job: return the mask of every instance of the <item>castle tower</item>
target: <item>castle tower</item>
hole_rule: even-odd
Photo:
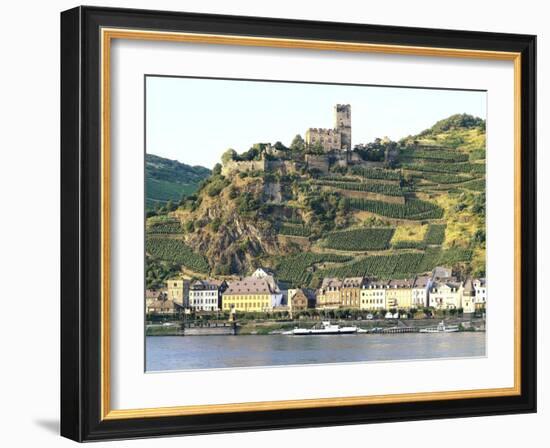
[[[341,150],[351,150],[351,107],[349,104],[345,105],[341,104],[337,104],[334,108],[335,125],[334,126],[337,131],[341,134]]]

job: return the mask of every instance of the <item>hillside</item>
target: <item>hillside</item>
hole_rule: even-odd
[[[145,154],[145,161],[146,191],[146,208],[153,209],[166,204],[169,200],[179,202],[182,196],[193,193],[197,190],[199,183],[212,173],[209,169],[199,166],[190,166],[175,160],[171,160],[151,154]]]
[[[148,219],[146,251],[151,260],[178,266],[189,276],[210,276],[224,277],[247,274],[260,265],[271,268],[279,279],[291,286],[317,286],[324,276],[366,276],[380,278],[403,278],[431,270],[437,265],[451,266],[460,274],[484,275],[485,269],[485,122],[463,114],[436,123],[432,128],[399,141],[386,143],[399,148],[397,157],[383,164],[369,164],[356,157],[353,163],[331,165],[327,173],[309,168],[305,154],[283,147],[264,155],[265,146],[257,146],[244,157],[233,154],[223,164],[234,169],[214,172],[195,193],[183,200],[171,212]],[[361,145],[362,153],[370,146]]]

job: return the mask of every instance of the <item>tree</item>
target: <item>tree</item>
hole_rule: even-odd
[[[290,148],[293,151],[303,151],[305,148],[305,142],[301,136],[302,135],[297,134],[294,138],[291,143]]]
[[[283,142],[277,141],[273,146],[276,150],[285,151],[289,149],[290,148],[288,148],[281,143]]]
[[[184,228],[186,232],[190,233],[194,232],[195,229],[194,222],[193,220],[189,220],[184,224]]]
[[[165,210],[168,212],[173,211],[177,209],[177,204],[176,206],[170,198],[166,204],[165,206]]]
[[[222,165],[219,163],[218,163],[213,167],[212,174],[215,175],[221,175]],[[223,156],[222,157],[223,159]]]
[[[476,243],[481,244],[485,243],[486,238],[486,234],[484,230],[482,229],[478,229],[475,233],[473,238]]]
[[[307,151],[310,154],[324,154],[325,151],[321,143],[319,142],[317,142],[313,144],[308,146]]]
[[[486,199],[485,192],[480,193],[482,194],[477,195],[474,199],[472,207],[472,210],[475,214],[480,215],[484,217],[485,216],[486,208]]]
[[[249,161],[256,160],[260,160],[261,155],[264,150],[265,146],[265,144],[261,144],[257,143],[259,144],[254,144],[249,150],[241,154],[239,157],[242,160]]]
[[[232,160],[236,160],[238,156],[237,152],[234,149],[230,148],[224,152],[221,158],[223,164],[225,164],[230,161]]]
[[[205,189],[206,189],[206,193],[211,197],[213,197],[219,195],[221,191],[225,188],[227,184],[226,180],[222,177],[219,176],[215,178],[211,178],[212,180]]]

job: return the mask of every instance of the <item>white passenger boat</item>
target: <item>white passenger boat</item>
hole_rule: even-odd
[[[284,334],[295,335],[325,335],[348,334],[352,334],[357,333],[358,329],[356,326],[342,327],[332,324],[328,321],[322,321],[320,328],[313,327],[308,329],[298,328],[294,328],[293,330],[285,332]]]
[[[453,325],[445,326],[444,322],[442,321],[436,326],[438,327],[430,327],[424,328],[419,330],[420,333],[444,333],[457,332],[459,331],[459,327],[455,325]]]

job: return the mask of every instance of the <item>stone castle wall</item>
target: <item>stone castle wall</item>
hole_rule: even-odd
[[[284,160],[277,160],[273,161],[266,161],[266,165],[265,167],[266,171],[279,173],[283,175],[289,174],[293,174],[297,172],[297,166],[296,162],[292,161]]]
[[[257,160],[247,161],[236,161],[232,160],[225,163],[222,167],[222,175],[226,176],[227,175],[237,172],[246,172],[259,171],[264,172],[266,169],[266,161],[262,160],[256,161]]]
[[[310,146],[316,145],[320,145],[326,153],[333,150],[340,150],[342,145],[341,140],[341,135],[339,131],[334,129],[311,128],[306,131],[305,138],[306,144]]]
[[[323,173],[328,173],[330,164],[328,156],[324,155],[306,154],[305,157],[306,163],[309,170],[313,169],[318,170]]]

